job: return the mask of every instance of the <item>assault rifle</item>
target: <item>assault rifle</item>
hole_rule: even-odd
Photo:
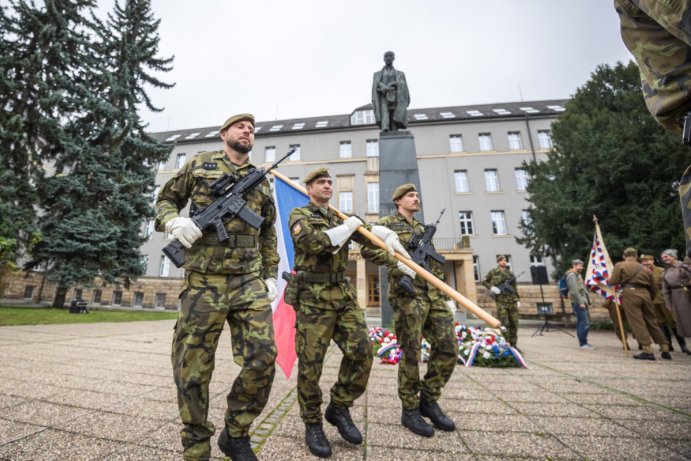
[[[425,225],[423,234],[414,234],[408,243],[407,248],[412,260],[429,272],[432,272],[427,258],[430,257],[441,264],[445,264],[445,258],[434,250],[432,246],[432,240],[445,209],[443,209],[440,214],[435,224]],[[399,283],[407,293],[414,296],[415,292],[412,277],[405,275],[401,277]]]
[[[214,181],[211,185],[212,194],[218,198],[213,203],[195,213],[191,219],[199,229],[203,231],[211,226],[215,228],[219,242],[223,242],[230,239],[223,224],[236,216],[252,227],[257,229],[264,223],[264,218],[246,206],[245,196],[262,182],[268,173],[296,151],[298,147],[293,147],[281,158],[266,169],[257,169],[251,166],[248,174],[238,181],[232,175],[226,174]],[[179,268],[185,263],[185,249],[179,239],[175,239],[163,249],[163,253]]]
[[[507,279],[496,287],[500,290],[501,294],[517,294],[516,290],[512,285],[518,277],[527,271],[524,271],[519,274],[511,277]],[[494,301],[498,295],[494,293],[490,290],[489,295]]]

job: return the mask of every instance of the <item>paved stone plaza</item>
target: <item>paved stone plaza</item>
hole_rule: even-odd
[[[333,460],[452,460],[456,461],[531,460],[691,460],[691,356],[673,351],[673,361],[639,362],[624,354],[612,332],[590,332],[595,351],[580,351],[574,338],[555,330],[532,338],[533,328],[519,331],[519,344],[531,369],[457,368],[440,402],[459,426],[455,433],[438,432],[430,439],[415,436],[400,426],[400,407],[396,392],[396,367],[375,362],[366,394],[358,400],[351,414],[365,436],[365,443],[357,448],[341,440],[334,427],[324,424],[334,451]],[[169,357],[173,321],[0,327],[0,460],[181,460],[177,408]],[[304,445],[304,433],[297,406],[295,372],[288,381],[279,369],[269,403],[253,427],[253,440],[261,460],[314,460]],[[210,419],[218,428],[222,427],[226,393],[238,369],[232,360],[229,335],[226,331],[219,347],[216,370],[212,381]],[[325,366],[322,387],[328,400],[328,388],[335,379],[341,354],[334,347]],[[213,456],[222,458],[213,439]]]

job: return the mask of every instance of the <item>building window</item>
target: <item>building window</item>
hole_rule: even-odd
[[[146,225],[145,232],[145,238],[148,239],[151,237],[154,231],[154,220],[152,219],[153,220],[148,220]]]
[[[374,124],[375,120],[373,110],[363,110],[354,112],[351,116],[351,125],[357,125]]]
[[[498,174],[496,169],[485,169],[484,172],[486,187],[486,192],[496,192],[500,191],[500,187],[498,178]]]
[[[177,153],[176,164],[175,168],[178,169],[182,168],[186,162],[186,153],[179,153],[178,155]]]
[[[505,235],[507,234],[504,211],[496,210],[491,211],[492,231],[492,235]]]
[[[380,292],[379,279],[378,274],[372,273],[367,275],[368,306],[376,306],[380,304]]]
[[[464,149],[462,137],[462,135],[458,134],[453,134],[449,136],[449,146],[450,152],[462,152]]]
[[[545,266],[543,258],[540,256],[531,255],[530,258],[530,265],[536,267],[538,267]]]
[[[481,271],[479,261],[479,256],[475,255],[473,257],[473,264],[474,278],[477,283],[481,280]]]
[[[379,213],[379,206],[380,202],[379,195],[379,182],[371,182],[367,184],[367,207],[368,213]]]
[[[102,292],[100,289],[95,289],[97,290],[93,290],[92,295],[92,302],[95,303],[100,303],[101,300]]]
[[[458,193],[469,193],[469,187],[467,170],[456,170],[454,173],[455,187],[455,191]]]
[[[489,151],[493,150],[492,142],[490,133],[480,133],[479,136],[479,143],[480,151]]]
[[[531,216],[530,215],[529,210],[522,210],[521,213],[521,220],[523,225],[526,226],[530,225],[532,222]]]
[[[160,185],[156,185],[153,191],[152,196],[152,200],[155,206],[155,203],[158,197],[161,187]]]
[[[113,291],[112,300],[112,305],[117,306],[121,305],[122,299],[122,291],[118,290],[114,290],[116,291]]]
[[[160,171],[164,170],[166,165],[166,161],[164,160],[163,160],[158,163],[158,170]]]
[[[351,158],[352,156],[352,151],[351,142],[349,141],[340,141],[339,157],[342,158]]]
[[[143,306],[143,302],[144,294],[143,292],[134,292],[133,302],[133,306],[136,307],[141,307]]]
[[[83,290],[81,289],[75,289],[73,295],[73,299],[78,299],[82,298],[83,292]]]
[[[515,169],[516,185],[518,191],[526,191],[528,184],[528,174],[527,170],[520,168]]]
[[[291,144],[290,146],[289,144],[289,149],[296,148],[296,150],[289,158],[289,160],[295,161],[299,161],[301,158],[301,149],[300,144]]]
[[[379,156],[379,152],[378,141],[377,139],[368,139],[366,142],[366,156],[369,157],[377,157]]]
[[[167,277],[169,276],[170,264],[170,260],[165,256],[161,256],[160,265],[160,269],[159,276],[162,277]]]
[[[551,130],[538,130],[538,137],[539,147],[543,149],[548,149],[552,148]]]
[[[523,149],[521,137],[520,132],[508,132],[508,139],[509,149],[512,150],[519,150]]]
[[[155,307],[158,308],[165,308],[166,297],[166,293],[156,293],[155,302]]]
[[[353,201],[352,192],[348,191],[349,192],[339,192],[339,206],[340,210],[344,213],[353,213]]]
[[[472,211],[459,211],[459,220],[461,232],[462,235],[474,235],[474,230],[472,218]]]
[[[35,287],[34,285],[28,285],[26,286],[25,287],[24,294],[24,298],[27,299],[33,299],[33,295]]]
[[[275,162],[276,148],[275,146],[266,146],[265,149],[265,163],[271,163]]]

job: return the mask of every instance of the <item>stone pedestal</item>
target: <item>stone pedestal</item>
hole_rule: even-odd
[[[406,183],[414,184],[422,198],[414,137],[409,131],[380,132],[379,145],[379,177],[380,199],[380,216],[388,216],[396,209],[391,199],[394,190],[399,186]],[[380,266],[379,272],[380,280],[380,295],[382,310],[382,326],[389,326],[393,325],[392,310],[387,298],[388,284],[387,275],[388,271],[385,266]],[[424,216],[421,207],[418,216]]]

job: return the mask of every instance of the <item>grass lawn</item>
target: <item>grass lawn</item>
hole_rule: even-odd
[[[0,306],[0,326],[20,325],[56,324],[79,323],[112,322],[143,321],[148,320],[164,320],[177,318],[177,312],[120,311],[105,311],[101,310],[91,311],[87,314],[70,314],[68,309],[44,308],[12,307]]]

